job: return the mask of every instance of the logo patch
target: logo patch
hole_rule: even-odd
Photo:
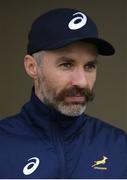
[[[29,162],[23,169],[24,176],[25,175],[29,175],[33,173],[37,168],[38,167],[40,162],[39,158],[35,157],[33,157],[27,160],[32,162]]]
[[[107,163],[108,158],[105,156],[104,155],[102,160],[94,161],[94,163],[91,167],[94,169],[103,170],[107,170],[107,167],[101,166],[104,165]]]
[[[68,25],[69,29],[74,30],[80,29],[81,28],[87,23],[87,19],[86,15],[80,12],[76,12],[78,13],[74,13],[73,16],[77,16],[75,17],[70,21]]]

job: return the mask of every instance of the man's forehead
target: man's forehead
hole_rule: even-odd
[[[98,55],[97,48],[93,44],[80,41],[79,41],[77,42],[76,42],[72,44],[68,45],[65,47],[53,50],[46,51],[45,56],[44,54],[45,63],[47,64],[52,63],[50,64],[54,63],[58,63],[64,61],[71,61],[72,63],[72,60],[76,62],[76,61],[78,62],[82,61],[80,62],[85,62],[92,61],[96,60]]]

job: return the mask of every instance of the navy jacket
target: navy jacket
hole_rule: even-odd
[[[127,136],[125,132],[97,119],[83,114],[78,117],[71,117],[65,116],[45,105],[32,93],[31,100],[24,105],[20,113],[12,117],[7,118],[0,122],[0,178],[19,178],[17,179],[24,178],[24,179],[31,178],[53,178],[57,179],[66,178],[101,178],[127,178]]]

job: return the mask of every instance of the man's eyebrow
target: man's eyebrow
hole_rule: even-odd
[[[65,56],[61,57],[56,60],[56,64],[58,64],[62,62],[69,62],[74,63],[76,61],[74,59],[67,57],[63,57]]]
[[[87,64],[92,64],[90,63],[97,64],[98,64],[98,59],[93,59],[95,60],[91,60],[86,63]]]
[[[76,63],[76,60],[69,57],[63,57],[65,56],[61,57],[56,60],[56,64],[62,63],[63,62]],[[96,65],[97,63],[98,65],[98,59],[92,59],[94,60],[90,60],[84,64],[91,64],[91,63]]]

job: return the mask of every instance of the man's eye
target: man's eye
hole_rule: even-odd
[[[72,67],[74,65],[71,63],[64,63],[59,65],[62,67],[68,69]]]
[[[92,71],[96,69],[97,65],[96,63],[90,63],[85,66],[85,70],[90,71]]]

